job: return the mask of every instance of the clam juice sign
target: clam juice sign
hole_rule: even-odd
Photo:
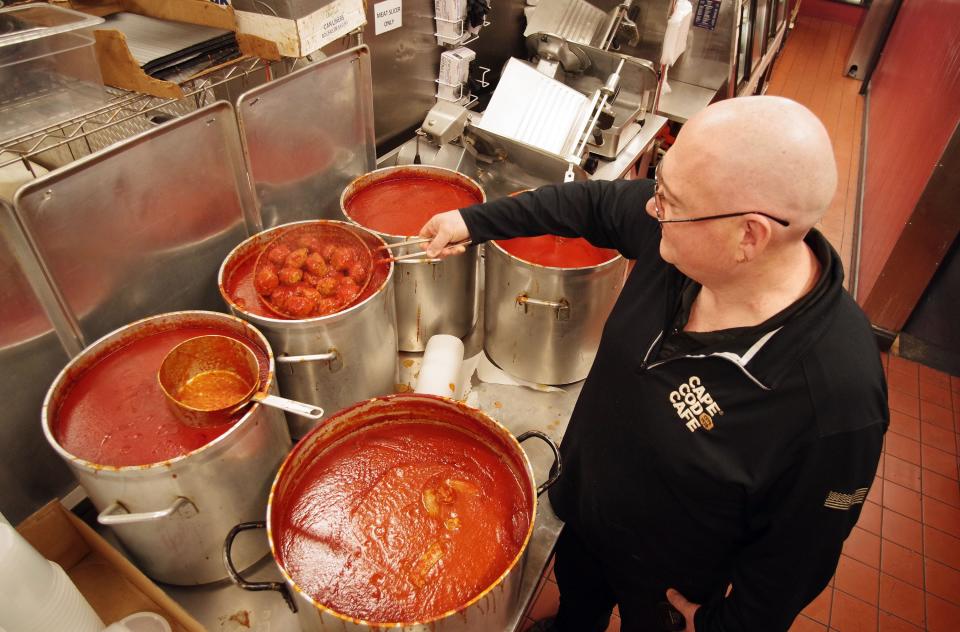
[[[375,30],[375,36],[403,26],[402,25],[402,0],[386,0],[374,4]]]

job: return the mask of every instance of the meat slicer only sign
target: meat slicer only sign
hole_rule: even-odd
[[[393,30],[402,26],[402,0],[385,0],[374,4],[375,28],[375,34],[378,35]]]

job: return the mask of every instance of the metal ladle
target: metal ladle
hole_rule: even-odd
[[[258,391],[260,383],[260,367],[257,357],[248,345],[234,338],[218,335],[205,335],[189,339],[175,346],[165,357],[158,372],[159,383],[174,413],[184,424],[194,427],[202,427],[222,424],[227,422],[252,401],[314,420],[320,419],[325,412],[321,408]],[[197,379],[216,377],[243,387],[233,393],[221,392],[205,406],[190,405],[183,401],[193,385],[198,386]]]

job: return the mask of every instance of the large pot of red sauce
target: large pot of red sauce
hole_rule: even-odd
[[[518,607],[521,574],[537,508],[537,496],[560,475],[558,448],[543,433],[531,432],[516,437],[484,413],[452,400],[429,395],[403,394],[373,399],[337,413],[299,442],[280,468],[272,486],[265,521],[236,525],[224,544],[224,559],[230,568],[233,538],[246,529],[266,528],[271,552],[286,582],[250,583],[231,567],[231,577],[239,586],[252,590],[274,589],[283,593],[304,631],[394,629],[416,632],[457,632],[469,630],[504,630]],[[534,436],[548,442],[556,457],[550,480],[537,488],[531,466],[519,442]]]
[[[256,326],[268,339],[276,355],[279,392],[285,397],[335,411],[368,398],[394,392],[397,381],[398,354],[392,279],[394,268],[392,263],[382,261],[384,241],[369,231],[350,223],[318,220],[281,225],[248,238],[229,253],[220,268],[218,280],[221,295],[232,313]],[[254,273],[258,256],[284,232],[322,224],[331,224],[351,231],[371,249],[373,266],[369,283],[354,303],[338,312],[305,318],[289,318],[268,309],[263,303],[254,283]],[[289,416],[291,436],[301,438],[316,423],[300,417]]]
[[[544,235],[488,242],[485,254],[485,304],[484,347],[491,360],[507,372],[523,379],[544,384],[567,384],[585,379],[595,357],[604,323],[623,285],[627,261],[615,251],[596,247],[583,239]]]
[[[131,323],[94,342],[64,368],[49,387],[42,409],[43,432],[51,446],[67,463],[100,513],[97,521],[111,527],[140,568],[155,580],[178,585],[204,584],[226,578],[220,556],[221,541],[237,521],[262,516],[272,477],[292,445],[283,413],[255,403],[220,425],[198,429],[181,423],[167,403],[156,374],[166,354],[179,343],[196,336],[213,334],[234,337],[250,347],[259,359],[263,389],[276,394],[274,358],[267,340],[253,327],[238,318],[215,312],[185,311],[159,315]],[[267,554],[267,547],[251,539],[238,545],[238,565],[249,566]]]
[[[346,187],[341,196],[341,209],[348,219],[372,231],[391,244],[417,236],[421,227],[436,213],[470,206],[487,200],[482,188],[470,178],[454,171],[434,166],[410,165],[379,169],[359,177]],[[446,334],[463,337],[469,334],[476,322],[479,304],[478,261],[477,247],[469,247],[462,256],[439,259],[416,258],[397,262],[397,273],[394,279],[397,310],[398,342],[400,351],[424,351],[427,339],[436,334]],[[419,245],[391,250],[398,256],[422,251]]]

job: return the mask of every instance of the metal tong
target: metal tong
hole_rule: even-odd
[[[378,247],[381,250],[390,250],[407,246],[412,246],[430,242],[433,238],[420,237]],[[396,257],[391,257],[383,259],[385,261],[399,261],[417,258],[424,258],[427,254],[425,250],[418,252],[410,253]],[[447,247],[460,245],[467,246],[471,245],[472,241],[468,239],[463,241],[447,244]]]

